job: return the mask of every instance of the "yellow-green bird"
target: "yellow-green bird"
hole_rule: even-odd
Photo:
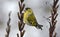
[[[39,25],[36,19],[36,17],[35,17],[31,8],[25,8],[24,14],[23,17],[24,23],[25,23],[31,26],[36,26],[34,27],[38,28],[42,30],[43,25]]]

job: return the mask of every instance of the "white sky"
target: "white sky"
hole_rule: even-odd
[[[29,7],[32,8],[33,11],[39,24],[42,24],[44,26],[42,31],[39,29],[37,29],[34,27],[26,25],[24,29],[26,30],[24,37],[49,37],[49,24],[45,18],[42,16],[49,17],[50,15],[50,13],[52,4],[52,0],[25,0],[24,3],[25,3],[25,7]],[[10,37],[17,37],[17,35],[15,34],[19,33],[17,22],[18,23],[17,11],[18,13],[19,11],[18,7],[19,9],[18,4],[18,0],[0,0],[0,37],[5,37],[6,31],[5,32],[6,26],[6,24],[8,20],[8,14],[11,10],[12,11],[11,18],[11,24],[10,22],[11,28]],[[57,37],[59,37],[60,36],[60,32],[59,34],[60,30],[60,24],[59,26],[60,22],[60,12],[59,14],[60,11],[59,12],[60,7],[59,6],[58,13],[59,15],[58,16],[57,20],[58,20],[56,27]],[[46,1],[48,1],[48,4],[46,6]],[[60,6],[60,1],[59,4]]]

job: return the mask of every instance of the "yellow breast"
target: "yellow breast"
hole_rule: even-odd
[[[25,13],[24,11],[24,16],[23,17],[24,23],[28,23],[27,18],[28,18],[28,14],[29,14],[27,10]]]

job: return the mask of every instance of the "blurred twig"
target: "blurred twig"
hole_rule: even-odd
[[[23,36],[25,32],[25,30],[23,30],[25,25],[23,21],[23,13],[22,12],[25,6],[25,4],[23,4],[24,0],[21,0],[17,3],[19,4],[19,8],[20,12],[18,12],[18,16],[19,20],[18,23],[18,27],[20,32],[20,36],[23,37]],[[17,32],[17,37],[19,37],[19,34]]]
[[[19,34],[17,32],[17,37],[19,37]]]
[[[10,23],[11,17],[10,19],[11,11],[9,14],[9,19],[7,23],[6,33],[5,37],[9,37],[10,29],[11,26],[9,25]]]
[[[57,10],[59,6],[58,4],[57,6],[57,4],[59,0],[53,0],[53,4],[51,14],[51,19],[49,23],[50,24],[49,33],[49,37],[56,37],[56,32],[54,36],[53,33],[56,27],[57,20],[56,19],[58,15]]]

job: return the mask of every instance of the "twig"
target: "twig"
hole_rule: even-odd
[[[19,34],[17,32],[17,37],[19,37]]]
[[[49,33],[49,37],[57,37],[56,36],[56,32],[54,36],[53,35],[53,33],[56,27],[57,20],[56,19],[58,15],[57,10],[59,6],[58,4],[57,6],[57,4],[59,0],[53,0],[54,2],[53,3],[51,15],[51,19],[49,23],[50,24]]]
[[[5,37],[9,37],[10,29],[11,26],[9,25],[10,23],[11,17],[10,19],[11,11],[9,14],[9,19],[7,23],[7,28],[6,29],[7,35],[6,33]]]
[[[25,25],[25,23],[23,21],[23,13],[22,12],[25,6],[25,4],[23,4],[24,0],[21,0],[17,3],[19,4],[19,8],[20,12],[18,12],[18,16],[19,20],[18,23],[18,27],[20,32],[20,36],[23,37],[23,36],[25,32],[25,30],[23,30]],[[17,37],[19,37],[18,33],[17,32]]]
[[[56,37],[57,33],[55,33],[53,37]]]

